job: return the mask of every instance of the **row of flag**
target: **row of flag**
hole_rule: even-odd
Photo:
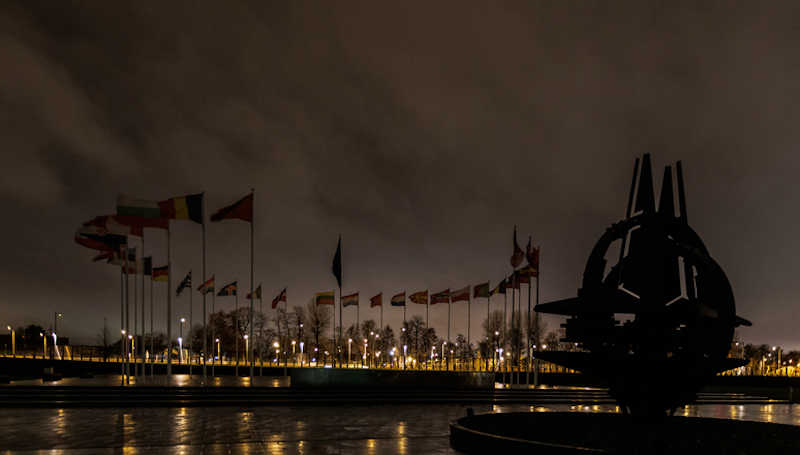
[[[505,294],[507,289],[520,289],[520,284],[530,284],[530,278],[536,276],[535,270],[531,266],[517,271],[510,277],[501,281],[495,288],[490,289],[490,283],[486,282],[472,286],[469,285],[460,289],[451,291],[447,289],[441,292],[429,294],[428,290],[412,293],[406,298],[406,291],[393,295],[390,301],[390,305],[399,307],[406,306],[406,300],[415,304],[428,305],[434,305],[440,303],[454,303],[462,301],[470,301],[470,297],[475,298],[487,298],[497,294]],[[328,304],[333,305],[335,301],[335,291],[323,291],[315,294],[314,300],[317,305]],[[341,304],[344,307],[359,305],[359,292],[350,294],[341,296]],[[371,307],[382,306],[383,294],[382,292],[369,299]]]
[[[171,219],[192,221],[203,224],[203,203],[204,193],[171,198],[160,202],[137,199],[122,195],[117,198],[116,215],[108,215],[98,216],[82,224],[75,234],[75,242],[83,246],[100,252],[93,261],[105,260],[111,265],[124,265],[125,260],[124,253],[130,236],[142,237],[144,228],[168,229],[168,223]],[[221,208],[211,215],[210,220],[214,222],[229,219],[240,219],[252,223],[253,215],[253,194],[251,193],[232,204]],[[129,252],[127,273],[143,273],[151,276],[151,270],[145,266],[149,258],[145,258],[141,266],[136,260],[135,250],[131,248]],[[162,272],[158,276],[158,281],[164,281]]]

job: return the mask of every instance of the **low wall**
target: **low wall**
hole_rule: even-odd
[[[462,389],[491,389],[494,385],[494,373],[488,372],[419,371],[348,369],[314,368],[290,370],[291,386],[299,388],[322,387],[351,388],[419,388]]]

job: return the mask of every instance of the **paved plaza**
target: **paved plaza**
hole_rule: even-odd
[[[138,408],[129,410],[80,408],[66,409],[0,409],[0,454],[48,453],[73,455],[114,453],[137,454],[231,454],[248,453],[331,454],[440,454],[456,453],[449,446],[449,422],[466,414],[466,406],[454,405],[398,405],[400,406],[256,407],[250,409],[226,407],[204,408]],[[800,425],[800,407],[788,405],[749,405],[706,405],[684,408],[679,415],[739,419]],[[476,412],[548,411],[613,412],[615,407],[606,405],[581,407],[565,405],[538,407],[515,405],[473,406]]]

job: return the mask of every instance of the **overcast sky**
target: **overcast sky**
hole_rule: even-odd
[[[344,241],[344,292],[362,292],[361,318],[379,316],[365,302],[371,295],[428,289],[432,292],[501,278],[508,273],[512,226],[542,246],[542,301],[574,296],[590,249],[607,226],[623,216],[634,157],[652,152],[658,183],[663,165],[684,160],[690,221],[733,283],[738,313],[755,324],[739,333],[745,341],[798,347],[798,215],[800,34],[797,2],[696,7],[695,2],[525,2],[206,2],[4,2],[0,7],[0,141],[5,172],[0,180],[0,201],[3,205],[0,316],[2,324],[50,323],[54,309],[64,313],[63,335],[93,342],[107,316],[110,328],[119,329],[119,269],[90,261],[93,253],[71,241],[78,224],[96,215],[112,213],[118,192],[156,200],[205,190],[210,211],[256,189],[255,274],[269,300],[287,285],[290,305],[306,303],[314,292],[336,287],[329,267],[339,232]],[[249,288],[248,225],[232,220],[208,227],[208,269],[221,283],[236,280]],[[200,277],[200,227],[177,220],[173,224],[173,286],[191,268]],[[145,247],[158,265],[166,261],[164,232],[147,230]],[[440,334],[446,333],[446,306],[434,306],[430,318]],[[476,340],[487,304],[473,303],[472,340]],[[397,327],[403,311],[386,305],[383,318]],[[457,313],[452,334],[466,331],[466,313]],[[165,285],[155,284],[162,328]],[[188,298],[175,301],[176,317],[188,314]],[[232,299],[217,298],[217,307],[233,307]],[[409,305],[409,314],[424,314],[424,307]],[[345,321],[355,318],[355,309],[346,309]]]

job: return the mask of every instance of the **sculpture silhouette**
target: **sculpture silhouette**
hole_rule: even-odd
[[[681,164],[677,162],[678,211],[676,215],[672,167],[666,166],[658,207],[656,208],[649,154],[644,154],[640,173],[638,158],[635,166],[625,219],[610,226],[597,242],[589,256],[577,298],[536,305],[536,312],[568,316],[562,341],[580,344],[587,352],[538,352],[537,357],[592,375],[602,376],[608,380],[610,394],[615,398],[624,412],[639,416],[659,417],[695,400],[698,390],[716,373],[743,365],[744,361],[727,357],[736,326],[751,324],[736,315],[732,288],[722,268],[713,260],[701,239],[688,223]],[[619,245],[619,261],[608,270],[606,256],[613,245]]]

